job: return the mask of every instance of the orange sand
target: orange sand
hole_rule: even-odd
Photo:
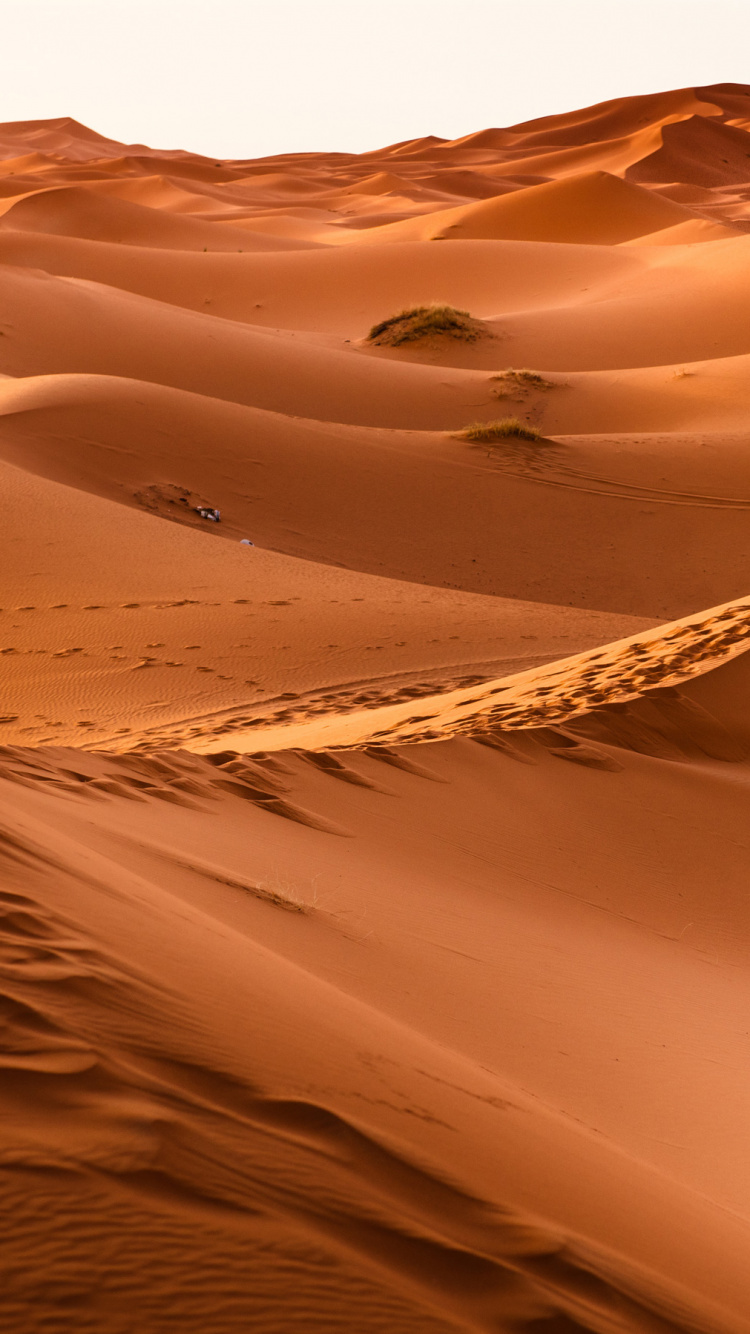
[[[363,154],[298,154],[232,163],[113,142],[68,119],[0,125],[0,682],[1,1323],[18,1334],[308,1334],[677,1334],[749,1334],[750,1289],[748,790],[750,778],[750,87],[722,85],[633,98],[450,142],[428,137]],[[410,306],[436,302],[471,312],[478,336],[373,345],[369,326]],[[512,416],[540,431],[540,439],[467,440],[463,427]],[[199,517],[198,506],[219,507],[220,525]]]

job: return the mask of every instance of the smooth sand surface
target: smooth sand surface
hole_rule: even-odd
[[[114,142],[68,118],[0,125],[0,1190],[3,1248],[0,1323],[19,1334],[352,1334],[738,1334],[750,1332],[749,945],[747,822],[750,742],[750,87],[720,85],[630,98],[452,141],[426,136],[362,154],[287,154],[263,161],[223,161]],[[374,323],[434,302],[469,312],[468,338],[436,333],[401,343],[367,338]],[[465,428],[510,417],[529,433],[472,439]]]

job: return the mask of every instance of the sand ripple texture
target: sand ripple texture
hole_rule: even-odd
[[[260,719],[249,733],[241,721],[221,720],[216,727],[242,750],[260,745],[269,749],[303,746],[308,749],[339,748],[440,740],[458,734],[479,735],[486,729],[513,731],[566,723],[603,706],[614,709],[659,687],[664,692],[717,667],[747,650],[750,633],[750,599],[743,599],[632,638],[518,674],[438,696],[427,696],[415,715],[407,703],[369,706],[370,711],[268,728]],[[217,738],[206,742],[194,741],[189,748],[209,753],[219,747]]]

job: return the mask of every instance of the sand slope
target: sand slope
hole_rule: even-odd
[[[222,510],[222,524],[211,539],[251,537],[258,544],[297,556],[411,582],[664,620],[742,593],[747,586],[750,488],[746,432],[568,438],[543,446],[477,447],[452,434],[366,429],[287,417],[157,386],[110,377],[53,376],[0,382],[3,453],[8,462],[124,503],[180,520],[179,491]],[[431,523],[418,526],[412,520],[416,509],[430,513]]]
[[[255,249],[284,248],[283,241],[256,235],[250,238],[244,231],[230,227],[219,230],[199,220],[100,194],[82,186],[36,192],[16,200],[6,199],[2,208],[2,225],[5,229],[46,233],[155,248],[196,251],[221,250],[234,252]]]
[[[593,171],[520,190],[512,194],[433,214],[418,220],[396,223],[381,235],[374,233],[365,239],[377,243],[387,240],[503,239],[586,244],[616,244],[688,221],[687,211],[674,203],[631,185],[604,171]]]

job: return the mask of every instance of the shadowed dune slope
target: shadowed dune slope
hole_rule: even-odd
[[[203,221],[100,194],[79,186],[30,194],[16,201],[6,200],[0,223],[3,229],[69,236],[85,239],[184,251],[221,251],[234,252],[257,249],[285,249],[283,238],[265,237],[229,227],[218,229]]]
[[[662,132],[662,147],[627,168],[627,179],[641,183],[663,183],[687,179],[695,185],[710,187],[746,184],[747,180],[747,132],[730,124],[717,124],[710,118],[697,116],[664,126]]]
[[[743,234],[729,226],[704,219],[696,218],[646,235],[637,237],[622,244],[634,246],[674,245],[692,244],[696,242],[731,239]]]
[[[464,740],[421,749],[417,767],[407,751],[356,757],[344,768],[325,769],[296,754],[226,769],[180,753],[124,758],[70,751],[8,751],[2,756],[6,833],[4,909],[14,951],[11,1078],[3,1085],[11,1169],[4,1172],[5,1219],[13,1206],[16,1246],[37,1237],[43,1210],[61,1220],[45,1251],[49,1277],[35,1310],[59,1321],[62,1280],[72,1253],[98,1281],[82,1305],[92,1320],[109,1321],[124,1277],[106,1250],[128,1255],[143,1277],[131,1308],[160,1328],[166,1303],[190,1330],[209,1312],[215,1328],[235,1329],[244,1318],[272,1329],[282,1307],[284,1328],[341,1328],[361,1302],[364,1329],[534,1329],[556,1318],[575,1330],[627,1329],[743,1331],[747,1232],[743,1222],[741,1038],[735,1032],[746,922],[743,887],[727,838],[739,813],[736,763],[658,759],[610,745],[611,767],[560,763],[560,738],[532,734],[510,753]],[[708,832],[722,839],[720,921],[702,914],[701,845]],[[20,1263],[4,1293],[6,1308],[24,1320],[33,1268]],[[732,945],[726,964],[708,966],[731,923]],[[601,887],[601,861],[616,851],[618,871]],[[653,846],[666,858],[654,902]],[[574,865],[560,863],[560,841],[581,848]],[[480,861],[468,851],[479,824],[486,831]],[[689,1055],[680,1040],[691,1019],[697,1035]],[[500,802],[511,816],[500,828],[491,815]],[[465,912],[454,916],[458,884]],[[231,977],[232,1015],[223,1004]],[[461,1014],[481,1016],[468,1031]]]
[[[181,517],[169,500],[182,488],[223,511],[215,541],[251,536],[258,544],[293,555],[412,582],[660,619],[686,614],[691,608],[742,595],[747,586],[750,489],[746,433],[580,437],[543,444],[474,445],[451,434],[378,430],[300,420],[161,387],[112,377],[52,376],[0,383],[2,449],[8,462],[127,504]],[[430,524],[414,526],[415,509],[431,514]]]

